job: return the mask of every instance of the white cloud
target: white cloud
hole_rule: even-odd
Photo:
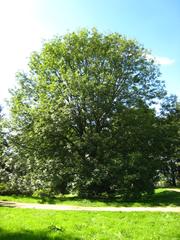
[[[160,57],[156,56],[155,59],[156,62],[161,65],[171,65],[176,62],[175,61],[174,59],[167,58],[169,57]]]
[[[175,63],[175,60],[168,57],[154,56],[149,54],[145,56],[147,57],[145,58],[149,59],[153,59],[157,64],[164,65],[171,65]]]

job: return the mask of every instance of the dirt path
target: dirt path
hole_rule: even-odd
[[[171,188],[169,188],[169,192],[170,191],[180,192],[180,189],[176,189],[175,187],[175,189]]]
[[[67,211],[101,211],[120,212],[140,212],[144,211],[153,212],[173,212],[180,213],[180,207],[91,207],[71,206],[60,205],[48,204],[37,204],[25,203],[21,203],[6,201],[0,201],[0,206],[7,207],[17,208],[36,209],[52,210]]]

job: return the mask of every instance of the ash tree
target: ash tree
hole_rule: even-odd
[[[27,72],[21,72],[17,74],[18,88],[12,90],[12,95],[10,103],[11,113],[11,129],[13,133],[14,143],[14,150],[24,168],[18,179],[26,178],[28,187],[32,189],[48,188],[56,192],[76,191],[81,196],[93,197],[118,195],[124,198],[138,197],[145,193],[153,192],[156,171],[159,166],[160,149],[156,146],[159,138],[155,113],[152,106],[165,95],[164,83],[159,80],[159,70],[153,60],[148,57],[149,53],[144,47],[137,42],[126,38],[117,33],[103,34],[94,29],[90,31],[85,29],[78,32],[69,33],[62,37],[57,37],[44,43],[41,51],[33,53],[30,58]]]

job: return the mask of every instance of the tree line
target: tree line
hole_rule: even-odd
[[[83,197],[101,197],[118,196],[124,199],[138,198],[145,194],[151,194],[159,180],[174,186],[178,184],[180,171],[179,162],[179,137],[180,133],[179,104],[175,96],[168,97],[165,89],[164,82],[160,80],[159,68],[153,58],[149,58],[150,53],[141,45],[137,41],[129,39],[117,33],[107,34],[100,33],[95,29],[89,30],[85,29],[78,32],[69,33],[62,37],[58,36],[51,40],[44,43],[40,51],[32,53],[29,60],[28,71],[17,73],[18,87],[11,90],[11,97],[9,101],[10,115],[8,119],[0,118],[1,125],[0,172],[0,193],[15,193],[32,194],[37,191],[44,191],[51,195],[60,193],[64,194],[74,192]]]

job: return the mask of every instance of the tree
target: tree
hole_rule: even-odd
[[[0,161],[2,162],[3,148],[3,138],[2,125],[2,117],[1,112],[2,110],[0,105]]]
[[[6,135],[4,131],[4,117],[2,113],[2,109],[0,105],[0,192],[1,194],[6,193],[8,189],[7,188],[5,182],[6,184],[7,178],[6,165],[5,160],[6,150],[7,146]]]
[[[148,58],[148,51],[134,40],[129,40],[117,33],[104,35],[93,29],[92,31],[84,30],[67,34],[63,37],[58,37],[44,44],[41,51],[32,53],[29,64],[29,72],[25,73],[21,72],[16,76],[20,87],[12,92],[11,107],[11,127],[16,139],[21,146],[18,150],[17,155],[23,155],[20,160],[28,170],[23,173],[33,175],[31,183],[37,178],[35,186],[48,186],[52,189],[60,192],[75,189],[81,196],[94,196],[119,194],[125,197],[139,196],[143,193],[152,192],[159,154],[158,148],[154,148],[156,143],[155,111],[151,109],[154,103],[165,95],[164,84],[159,79],[159,71],[153,60]]]
[[[161,172],[165,178],[168,185],[176,187],[177,185],[178,180],[180,180],[180,147],[179,149],[180,143],[180,106],[178,102],[177,101],[177,97],[172,95],[170,97],[166,97],[163,102],[162,104],[162,108],[161,112],[160,119],[161,137],[162,135],[161,141],[163,146],[162,157],[162,163]]]

